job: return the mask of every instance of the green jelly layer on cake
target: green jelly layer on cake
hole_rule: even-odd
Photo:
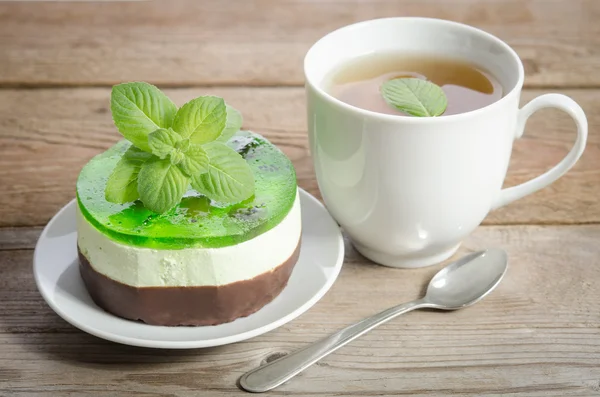
[[[77,182],[77,199],[82,215],[98,230],[112,239],[128,245],[160,249],[178,249],[195,247],[216,248],[234,245],[251,239],[269,230],[280,223],[292,208],[297,194],[297,187],[295,171],[291,162],[279,149],[258,134],[240,130],[227,144],[240,153],[250,165],[255,178],[255,195],[244,202],[233,205],[225,205],[211,200],[190,189],[179,204],[167,213],[160,215],[146,209],[140,201],[124,204],[106,202],[104,192],[107,180],[119,160],[130,145],[128,141],[121,141],[102,154],[96,156],[82,169]]]

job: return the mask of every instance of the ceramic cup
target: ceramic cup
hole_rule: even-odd
[[[554,182],[575,164],[584,150],[587,134],[587,120],[580,106],[567,96],[556,94],[541,95],[519,109],[519,102],[524,79],[524,68],[517,54],[506,43],[483,31],[466,25],[437,19],[400,17],[371,20],[344,27],[323,37],[310,48],[304,60],[310,147],[320,191],[328,209],[345,231],[358,251],[375,262],[394,267],[419,267],[439,263],[452,255],[462,242],[482,221],[490,211],[530,194]],[[466,60],[489,71],[503,86],[505,94],[500,100],[483,108],[460,114],[436,117],[414,117],[382,114],[358,108],[340,101],[328,93],[327,78],[334,69],[354,58],[372,53],[390,51],[431,54]],[[547,172],[523,184],[502,189],[514,140],[520,138],[528,117],[537,110],[547,107],[561,109],[574,119],[578,133],[574,146],[563,160]]]

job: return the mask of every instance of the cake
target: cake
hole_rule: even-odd
[[[252,132],[239,130],[241,119],[234,109],[227,107],[227,122],[216,126],[218,139],[207,143],[193,135],[184,143],[185,133],[168,132],[179,141],[170,141],[168,150],[157,150],[150,132],[150,150],[140,150],[144,144],[136,135],[137,145],[125,139],[90,160],[81,171],[77,181],[77,240],[81,276],[90,295],[97,305],[114,315],[155,325],[173,326],[182,325],[194,326],[222,324],[252,314],[274,299],[285,287],[299,256],[301,235],[301,212],[294,168],[288,158],[264,137]],[[143,167],[153,168],[152,161],[177,170],[168,171],[186,178],[176,188],[167,182],[169,174],[152,174]],[[156,126],[168,129],[178,121],[167,115],[162,121],[154,117]],[[190,157],[204,161],[204,167],[182,166],[188,152]],[[113,117],[117,126],[126,138],[132,135],[121,131],[123,123],[115,114],[115,91],[113,87]],[[225,163],[220,169],[217,147],[227,155],[226,159],[243,171]],[[242,181],[247,173],[246,183],[228,185],[219,179],[231,176]],[[129,174],[121,163],[137,166],[134,160],[145,163]],[[197,156],[193,150],[201,151],[207,155]],[[129,88],[126,84],[118,86],[121,90]]]

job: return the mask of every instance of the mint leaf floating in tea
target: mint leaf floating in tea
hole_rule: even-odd
[[[242,201],[250,197],[254,194],[254,178],[251,170],[247,162],[243,159],[241,155],[223,143],[218,142],[214,142],[204,146],[209,158],[208,172],[203,174],[197,175],[192,178],[192,187],[199,192],[205,195],[210,199],[222,202],[231,203]]]
[[[428,81],[416,78],[399,78],[387,81],[381,85],[381,90],[382,96],[389,105],[401,111],[413,116],[422,117],[434,117],[443,114],[447,106],[447,99],[445,93],[440,87],[433,83]]]
[[[138,148],[147,152],[151,151],[148,145],[148,135],[157,129],[170,127],[177,111],[176,105],[155,86],[141,82],[135,82],[116,85],[111,90],[111,110],[114,123],[121,134]]]

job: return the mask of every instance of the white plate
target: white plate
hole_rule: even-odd
[[[343,262],[344,252],[343,240],[338,226],[321,203],[304,190],[300,190],[303,227],[301,253],[287,286],[277,298],[254,314],[222,325],[194,327],[172,327],[154,326],[117,317],[104,311],[93,303],[84,286],[79,273],[76,245],[75,199],[63,207],[46,226],[39,239],[34,254],[34,274],[38,288],[48,305],[61,317],[79,329],[101,338],[124,344],[146,347],[175,349],[198,348],[228,344],[254,337],[274,329],[296,318],[315,304],[331,287],[338,275]]]

